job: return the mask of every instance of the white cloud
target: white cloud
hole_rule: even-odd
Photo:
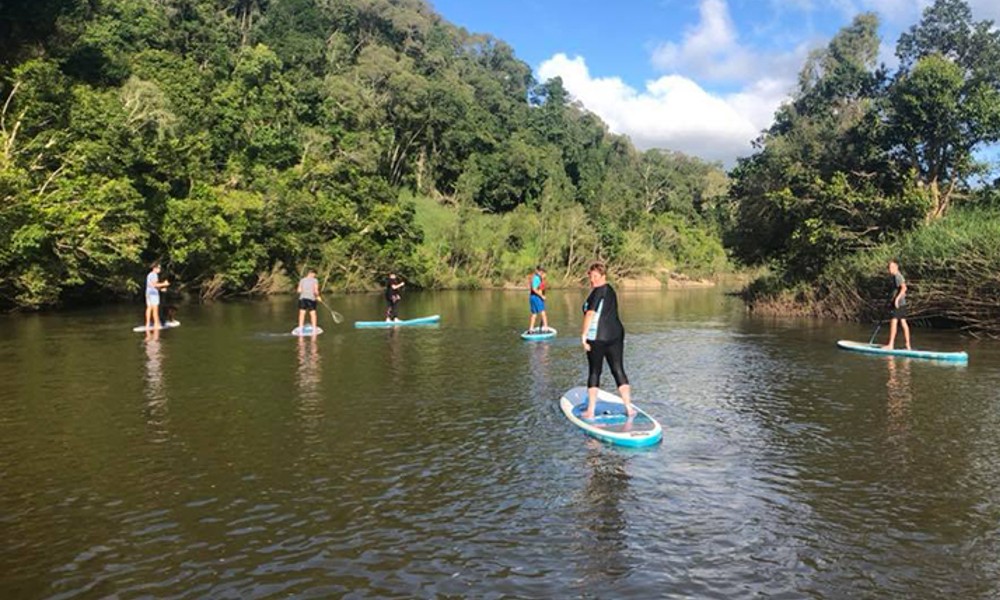
[[[651,59],[653,66],[664,72],[684,74],[701,80],[739,82],[749,82],[771,74],[794,74],[802,64],[808,51],[808,45],[801,44],[787,52],[759,52],[739,42],[737,31],[725,0],[702,0],[699,7],[700,21],[687,30],[681,43],[670,41],[659,44],[653,50]],[[806,0],[794,0],[795,8],[807,11],[813,4]]]
[[[787,83],[779,79],[761,79],[737,93],[724,95],[710,93],[693,80],[679,75],[668,75],[647,82],[644,90],[638,91],[617,77],[596,78],[591,75],[583,57],[570,58],[561,52],[542,63],[538,69],[538,76],[542,81],[559,76],[568,92],[585,107],[602,118],[614,132],[628,135],[639,148],[661,147],[680,151],[703,158],[732,164],[736,157],[751,153],[750,141],[772,122],[773,113],[787,95]]]

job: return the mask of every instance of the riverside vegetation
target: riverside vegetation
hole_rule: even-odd
[[[637,151],[625,137],[610,134],[604,123],[571,101],[559,80],[537,82],[507,44],[490,36],[469,33],[444,21],[422,0],[95,0],[39,0],[4,4],[0,28],[0,306],[30,308],[137,295],[146,263],[159,258],[176,288],[206,298],[280,290],[306,265],[315,266],[327,288],[354,290],[371,287],[390,269],[425,287],[476,287],[523,279],[535,263],[543,262],[555,278],[575,281],[585,263],[598,255],[612,262],[619,275],[654,273],[670,268],[703,275],[727,268],[718,218],[729,183],[721,166],[664,150]]]
[[[855,319],[884,318],[889,290],[885,267],[889,258],[898,258],[909,283],[911,316],[991,335],[1000,335],[1000,206],[997,180],[988,181],[996,166],[988,163],[1000,137],[1000,32],[991,21],[974,21],[969,5],[961,0],[938,0],[926,8],[920,21],[899,38],[895,51],[900,64],[893,71],[877,63],[879,44],[877,17],[861,14],[823,49],[812,53],[802,70],[796,94],[776,114],[774,123],[756,142],[759,152],[741,160],[733,171],[730,204],[734,217],[725,239],[736,257],[748,264],[769,265],[770,273],[752,283],[744,293],[753,310],[779,314],[809,314]]]
[[[897,67],[879,65],[878,18],[862,14],[807,59],[792,97],[729,175],[719,165],[664,150],[639,151],[571,99],[558,79],[540,83],[504,42],[452,26],[421,0],[95,0],[40,0],[5,4],[0,30],[0,308],[32,308],[136,295],[145,263],[158,258],[181,289],[205,298],[281,291],[305,264],[316,266],[327,288],[367,290],[390,268],[424,287],[478,287],[520,281],[535,263],[545,263],[555,283],[572,283],[584,264],[596,256],[610,261],[618,276],[660,274],[672,269],[702,276],[739,266],[767,270],[744,293],[754,310],[862,319],[882,316],[885,259],[898,256],[911,284],[913,313],[984,333],[1000,334],[999,238],[1000,188],[984,158],[1000,139],[1000,34],[990,21],[976,21],[964,0],[936,0],[896,43]]]

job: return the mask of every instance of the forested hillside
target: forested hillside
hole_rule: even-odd
[[[849,318],[884,318],[887,294],[885,262],[896,256],[910,281],[910,302],[917,315],[944,320],[978,331],[1000,334],[1000,259],[997,144],[1000,139],[1000,32],[991,21],[976,21],[964,0],[937,0],[925,9],[921,20],[902,35],[894,47],[899,67],[886,68],[879,60],[878,18],[872,14],[859,15],[823,48],[813,52],[802,70],[796,94],[777,112],[773,126],[756,142],[760,152],[741,160],[734,171],[730,203],[734,217],[726,242],[743,263],[769,265],[771,274],[750,286],[748,298],[756,309],[779,313],[802,313]]]
[[[718,224],[725,221],[727,178],[719,166],[666,151],[638,152],[627,139],[610,134],[600,119],[571,103],[559,80],[539,83],[504,41],[453,27],[421,0],[5,0],[0,19],[0,306],[29,308],[135,295],[147,262],[164,260],[166,276],[203,298],[274,291],[307,265],[316,266],[329,288],[363,289],[391,269],[424,286],[487,285],[520,278],[537,261],[573,281],[583,264],[597,256],[610,260],[619,274],[638,274],[666,268],[708,272],[725,267]]]

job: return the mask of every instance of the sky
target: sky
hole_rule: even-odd
[[[737,157],[751,153],[751,140],[770,125],[775,111],[795,87],[797,75],[810,49],[822,47],[859,12],[872,11],[880,16],[882,43],[881,60],[892,67],[895,63],[894,50],[898,35],[916,23],[930,0],[430,0],[435,9],[446,19],[473,32],[488,33],[511,44],[519,58],[531,66],[540,82],[559,75],[571,95],[606,122],[613,132],[627,134],[640,149],[656,147],[680,151],[731,166]],[[1000,21],[1000,0],[968,0],[975,18]]]

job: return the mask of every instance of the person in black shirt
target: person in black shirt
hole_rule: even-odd
[[[584,419],[593,419],[603,366],[606,359],[618,387],[618,391],[624,402],[628,416],[633,416],[637,413],[631,405],[630,388],[628,379],[623,368],[624,328],[619,317],[616,292],[607,282],[605,264],[595,263],[589,267],[588,274],[592,289],[583,307],[584,315],[581,340],[587,355],[589,368],[588,385],[588,407],[580,416]]]
[[[399,321],[398,314],[398,304],[401,299],[401,294],[400,289],[405,286],[405,283],[398,279],[394,273],[390,273],[388,277],[384,294],[387,305],[386,314],[386,321]]]

